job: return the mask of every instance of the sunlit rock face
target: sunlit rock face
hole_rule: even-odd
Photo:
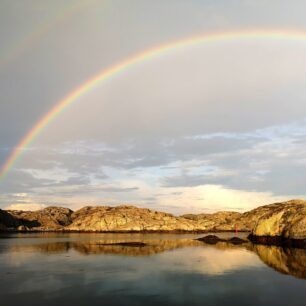
[[[278,207],[283,204],[278,203],[277,204],[273,204],[261,206],[249,211],[244,213],[235,221],[236,223],[237,228],[241,230],[246,229],[244,230],[252,231],[260,218],[270,211],[275,209],[275,207]]]
[[[67,208],[57,207],[48,207],[42,210],[32,211],[8,211],[15,220],[17,220],[22,227],[20,230],[24,230],[33,228],[45,230],[62,229],[71,223],[71,216],[73,211]]]
[[[73,223],[67,227],[68,230],[85,231],[177,231],[194,231],[205,230],[208,228],[204,225],[200,225],[196,221],[174,216],[167,213],[159,212],[148,209],[139,208],[132,206],[104,207],[85,207],[72,214]]]
[[[212,214],[184,215],[182,217],[193,220],[196,220],[199,224],[204,225],[212,230],[221,231],[231,231],[235,230],[242,231],[253,231],[253,235],[258,236],[282,236],[291,239],[306,239],[306,202],[302,200],[293,200],[288,202],[276,203],[258,207],[242,214],[235,212],[220,212]]]
[[[171,214],[132,206],[123,206],[111,207],[105,206],[89,207],[85,207],[75,212],[67,208],[57,207],[48,207],[44,209],[35,211],[15,211],[17,210],[6,211],[0,210],[0,230],[12,229],[22,231],[32,230],[51,231],[63,230],[70,231],[119,232],[166,231],[232,231],[236,230],[241,231],[252,231],[252,236],[257,238],[264,237],[281,237],[286,239],[306,241],[306,202],[299,200],[293,200],[287,202],[271,204],[259,207],[243,214],[236,212],[219,212],[211,214],[185,215],[178,217]]]
[[[224,211],[220,211],[220,212],[209,214],[188,214],[181,216],[184,218],[191,220],[197,221],[198,224],[207,228],[215,230],[227,231],[228,230],[235,230],[236,226],[235,227],[236,222],[235,222],[240,216],[241,218],[241,213],[236,212]]]
[[[269,210],[259,219],[254,228],[251,234],[256,237],[264,237],[268,236],[273,237],[280,237],[286,239],[296,239],[301,240],[306,239],[306,202],[302,200],[294,200],[286,202],[273,204],[269,206]]]
[[[270,213],[281,207],[283,207],[284,203],[277,203],[258,207],[254,209],[244,213],[232,212],[219,212],[211,214],[196,214],[198,215],[191,214],[183,215],[182,217],[193,220],[196,220],[199,224],[204,225],[212,230],[221,231],[231,231],[235,230],[242,231],[252,231],[256,225],[259,219],[268,213]]]

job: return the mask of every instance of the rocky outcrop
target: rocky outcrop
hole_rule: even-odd
[[[6,211],[0,210],[0,230],[14,229],[20,231],[36,230],[41,231],[64,231],[121,232],[181,231],[192,232],[225,231],[253,231],[251,237],[254,240],[258,239],[267,240],[267,237],[276,237],[289,240],[297,240],[304,245],[306,240],[306,202],[301,200],[293,200],[287,202],[265,205],[244,213],[230,212],[220,212],[212,214],[203,214],[195,215],[191,214],[178,217],[171,214],[132,206],[124,206],[111,207],[105,206],[89,207],[85,207],[75,212],[67,208],[57,207],[50,207],[36,211]]]
[[[182,215],[181,217],[191,220],[197,221],[198,224],[207,228],[218,231],[218,230],[223,231],[230,231],[235,230],[235,224],[237,219],[241,217],[241,213],[228,211],[220,211],[220,212],[209,214],[190,214]]]
[[[0,209],[0,230],[4,230],[8,228],[17,228],[20,224],[21,223],[8,212]]]
[[[19,230],[23,231],[31,229],[42,230],[58,230],[62,229],[67,226],[72,222],[71,216],[73,211],[67,208],[59,207],[48,207],[42,210],[32,211],[8,211],[12,218],[13,218],[18,222]]]
[[[68,230],[77,231],[97,231],[106,232],[111,231],[115,232],[138,231],[204,231],[208,229],[205,225],[201,225],[196,221],[174,216],[170,214],[132,206],[125,206],[111,207],[99,206],[97,207],[85,207],[72,214],[72,218],[73,222],[67,228]]]
[[[270,212],[281,207],[285,204],[285,202],[283,203],[275,203],[267,205],[261,206],[241,214],[241,215],[234,219],[232,223],[228,221],[228,226],[233,229],[237,229],[239,231],[252,231],[255,226],[260,218]],[[227,228],[223,225],[225,224],[220,224],[216,229],[220,230]]]
[[[306,202],[302,200],[294,200],[286,202],[274,204],[264,215],[259,218],[253,229],[252,234],[250,237],[252,239],[261,242],[268,242],[272,239],[277,242],[277,240],[284,240],[282,241],[290,240],[294,241],[295,240],[303,241],[306,247]]]
[[[252,210],[248,211],[244,213],[232,212],[228,212],[224,211],[210,214],[204,214],[192,215],[194,214],[183,215],[182,217],[197,221],[198,223],[202,224],[211,229],[215,231],[232,231],[236,230],[241,231],[252,231],[257,222],[262,216],[271,211],[283,205],[283,203],[277,203],[258,207]]]
[[[246,228],[250,231],[252,231],[260,218],[261,218],[268,213],[280,209],[286,205],[291,202],[295,202],[297,200],[293,200],[293,201],[286,202],[282,202],[270,204],[268,205],[260,206],[252,210],[246,212],[241,215],[241,217],[236,220],[238,229],[239,228]]]
[[[283,215],[282,223],[291,223],[291,234],[287,233],[287,238],[296,239],[301,239],[305,232],[306,228],[305,218],[301,216],[304,214],[306,201],[301,200],[290,200],[292,201],[275,203],[258,207],[254,209],[241,214],[236,212],[220,212],[211,214],[183,215],[182,217],[193,220],[195,220],[200,224],[204,225],[214,231],[232,231],[236,230],[241,231],[252,231],[256,227],[261,232],[264,227],[265,227],[265,234],[254,233],[254,235],[263,236],[265,235],[270,236],[275,236],[275,234],[270,232],[271,228],[270,225],[267,227],[264,226],[264,223],[258,224],[259,220],[265,219],[269,216],[271,216],[278,212],[285,211],[289,211]],[[270,224],[270,221],[266,220],[266,224]],[[296,217],[292,217],[294,213]]]

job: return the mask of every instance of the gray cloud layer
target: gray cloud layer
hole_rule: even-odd
[[[63,198],[89,195],[91,203],[102,198],[113,202],[127,200],[156,205],[162,193],[167,194],[174,210],[175,203],[186,189],[212,185],[244,192],[266,192],[279,196],[305,195],[305,166],[306,134],[305,43],[293,41],[263,40],[248,40],[243,42],[221,42],[182,49],[138,65],[105,83],[82,98],[52,123],[35,141],[0,185],[2,207],[15,201],[15,194],[24,193],[42,204],[53,202],[50,196],[54,193]],[[302,31],[306,28],[304,1],[295,1],[294,5],[281,1],[94,1],[78,4],[74,1],[40,3],[28,0],[24,1],[1,1],[0,6],[0,36],[2,43],[0,47],[0,163],[4,162],[12,149],[41,116],[76,86],[104,68],[146,48],[199,33],[259,28],[296,29]],[[203,207],[209,207],[209,203],[203,202]]]

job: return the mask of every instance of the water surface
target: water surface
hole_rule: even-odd
[[[112,305],[280,305],[305,305],[306,297],[306,250],[296,249],[285,249],[278,247],[258,246],[248,243],[238,246],[225,243],[210,245],[193,239],[204,235],[142,234],[15,234],[0,236],[0,290],[1,306],[12,305]],[[144,242],[145,246],[114,245],[119,242]],[[224,233],[223,237],[233,235]]]

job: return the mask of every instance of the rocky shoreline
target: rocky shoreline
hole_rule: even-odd
[[[255,244],[281,246],[290,248],[290,247],[306,249],[306,239],[299,239],[285,238],[278,236],[256,236],[251,233],[248,237],[249,240]]]
[[[10,211],[0,210],[0,232],[24,232],[28,233],[39,232],[71,232],[94,233],[98,232],[105,233],[189,233],[236,232],[250,232],[249,239],[255,243],[281,245],[295,246],[306,248],[306,202],[302,200],[292,200],[258,207],[245,213],[231,212],[219,212],[211,214],[191,214],[180,216],[175,216],[171,214],[133,206],[124,205],[115,207],[103,206],[92,207],[88,206],[76,211],[61,207],[49,207],[36,211]]]

